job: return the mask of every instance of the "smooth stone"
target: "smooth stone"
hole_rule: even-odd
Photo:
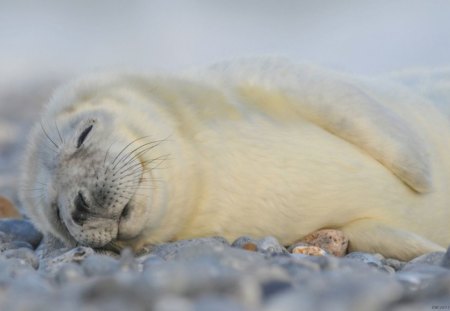
[[[232,297],[243,302],[248,305],[255,305],[261,298],[261,289],[258,283],[273,280],[283,280],[288,279],[287,273],[279,267],[271,266],[261,253],[247,251],[222,245],[214,247],[210,247],[203,245],[198,245],[194,247],[186,248],[173,259],[162,264],[150,266],[143,273],[146,288],[157,295],[168,294],[193,296],[218,294]]]
[[[250,310],[242,304],[240,304],[236,301],[232,299],[220,296],[211,296],[207,297],[202,297],[196,300],[192,308],[196,311],[212,311],[210,310],[219,311],[245,311]]]
[[[15,258],[23,260],[25,262],[35,269],[39,268],[39,260],[33,251],[28,248],[19,248],[17,249],[10,249],[3,252],[2,252],[1,256],[5,257],[6,258]]]
[[[306,260],[313,263],[317,264],[319,266],[320,270],[335,270],[339,268],[340,259],[338,257],[332,256],[312,256],[300,254],[291,254],[292,257],[297,259],[300,260]]]
[[[106,276],[92,279],[92,281],[80,288],[79,300],[88,305],[94,310],[149,310],[158,297],[157,292],[152,292],[150,288],[144,286],[137,278],[125,279],[121,278],[116,276]]]
[[[0,231],[6,234],[10,239],[9,241],[17,241],[17,240],[26,242],[30,244],[35,248],[38,246],[42,239],[42,234],[35,228],[31,222],[27,220],[7,219],[0,219]]]
[[[146,255],[139,258],[137,259],[141,262],[143,270],[151,269],[154,266],[160,265],[165,263],[166,261],[160,257],[152,254],[148,255]]]
[[[285,311],[304,310],[387,310],[390,305],[400,299],[403,293],[403,288],[398,282],[388,275],[379,273],[377,274],[373,273],[369,274],[337,273],[330,271],[307,281],[296,288],[274,296],[267,303],[263,310],[266,311],[272,311],[281,310]]]
[[[208,237],[206,238],[202,238],[187,240],[183,240],[154,246],[151,253],[162,258],[166,260],[170,260],[176,257],[178,253],[188,248],[195,246],[203,246],[207,248],[209,247],[224,246],[228,246],[229,244],[224,238],[220,237]]]
[[[379,254],[374,254],[362,252],[351,252],[345,256],[345,258],[355,260],[357,260],[365,263],[371,265],[378,267],[382,267],[383,266],[382,259],[385,259]]]
[[[11,201],[6,198],[7,197],[0,196],[0,218],[6,218],[21,219],[22,217],[20,213],[16,208]]]
[[[400,261],[396,259],[388,258],[384,259],[382,259],[381,262],[383,265],[392,267],[395,271],[401,270],[404,266],[405,266],[406,262]]]
[[[277,295],[285,291],[292,289],[293,287],[292,283],[288,281],[274,280],[270,281],[268,281],[261,284],[261,288],[263,299],[267,300],[268,299],[275,295]]]
[[[130,248],[126,248],[121,251],[121,252],[119,260],[120,271],[123,272],[133,272],[142,271],[143,267],[139,260],[136,259],[134,254],[132,250]]]
[[[276,238],[271,236],[269,236],[261,239],[257,241],[257,251],[267,254],[279,254],[288,253],[284,246],[282,246]]]
[[[33,250],[33,249],[32,245],[26,242],[22,241],[10,241],[12,242],[8,242],[0,243],[0,253],[2,253],[7,250],[11,250],[21,248],[27,248],[31,250]]]
[[[414,263],[422,264],[437,265],[441,265],[443,259],[445,254],[444,252],[432,252],[417,257],[411,260],[408,264],[416,264]]]
[[[195,309],[193,302],[187,298],[179,296],[173,295],[164,295],[158,299],[152,307],[152,311],[199,311],[198,305]],[[213,308],[208,310],[216,310],[214,307]],[[215,306],[216,308],[220,306]]]
[[[120,267],[120,262],[113,258],[105,255],[93,254],[88,256],[81,262],[81,266],[86,276],[90,277],[93,276],[100,276],[111,275],[118,271]]]
[[[234,247],[250,251],[257,251],[258,249],[258,240],[250,237],[244,236],[237,238],[236,240],[232,242],[231,246]]]
[[[59,284],[64,284],[78,282],[85,279],[85,274],[84,270],[81,266],[81,265],[74,263],[66,263],[62,265],[61,265],[55,275],[55,281]]]
[[[8,259],[0,257],[0,286],[5,286],[9,284],[13,279],[22,277],[28,274],[35,274],[36,270],[30,265],[23,260],[16,258],[8,258]]]
[[[445,268],[450,269],[450,246],[449,246],[446,252],[443,257],[441,262],[441,266]]]
[[[395,277],[404,285],[407,290],[412,291],[428,286],[436,280],[442,277],[450,277],[450,272],[448,269],[438,266],[428,264],[414,263],[408,263],[404,268],[396,273]]]

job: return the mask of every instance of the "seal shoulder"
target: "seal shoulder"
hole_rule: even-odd
[[[295,122],[296,118],[304,118],[356,146],[378,161],[416,192],[423,193],[431,191],[433,186],[431,164],[426,141],[422,138],[419,131],[392,109],[366,92],[355,83],[354,79],[308,65],[296,65],[286,61],[270,59],[262,61],[246,61],[220,64],[212,67],[205,73],[214,83],[223,84],[234,89],[243,101],[266,113],[269,117]]]

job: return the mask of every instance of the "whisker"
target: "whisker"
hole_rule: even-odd
[[[144,136],[139,138],[138,138],[134,140],[125,146],[117,155],[114,159],[111,164],[114,164],[118,157],[131,145],[137,141],[148,137],[150,136]]]
[[[43,125],[42,120],[41,118],[40,123],[41,127],[43,131],[43,132],[45,135],[49,140],[56,148],[58,151],[59,147],[50,137],[46,131]]]

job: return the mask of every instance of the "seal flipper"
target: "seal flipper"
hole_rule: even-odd
[[[309,66],[295,65],[285,61],[271,59],[260,62],[239,62],[235,64],[224,64],[214,66],[210,72],[223,83],[236,88],[243,101],[255,106],[272,117],[277,117],[283,120],[302,117],[318,125],[337,136],[357,146],[382,164],[412,189],[420,194],[432,191],[432,173],[427,144],[417,131],[400,116],[384,105],[358,88],[350,79]]]
[[[352,85],[339,81],[321,81],[318,89],[325,95],[313,94],[305,94],[297,93],[300,97],[296,106],[301,114],[335,135],[342,138],[364,150],[390,170],[401,180],[418,193],[430,192],[432,188],[431,166],[426,143],[415,130],[403,119],[393,111],[389,109]]]
[[[381,254],[386,257],[408,261],[418,256],[431,252],[439,251],[446,252],[444,248],[414,233],[392,227],[372,219],[361,219],[353,222],[340,228],[349,239],[349,251],[356,251],[376,252]]]

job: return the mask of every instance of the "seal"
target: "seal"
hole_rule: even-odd
[[[286,245],[320,229],[341,229],[350,241],[350,250],[378,252],[386,256],[406,260],[427,252],[444,250],[450,243],[450,142],[450,118],[437,106],[450,105],[449,97],[436,99],[424,89],[420,91],[410,87],[403,76],[367,78],[337,73],[308,65],[301,65],[279,60],[244,60],[218,64],[204,70],[177,75],[108,74],[87,76],[69,83],[56,91],[31,133],[23,165],[21,197],[28,215],[42,232],[56,236],[71,245],[79,244],[99,248],[131,246],[137,251],[146,245],[201,236],[219,235],[231,240],[243,235],[258,237],[273,235]]]

